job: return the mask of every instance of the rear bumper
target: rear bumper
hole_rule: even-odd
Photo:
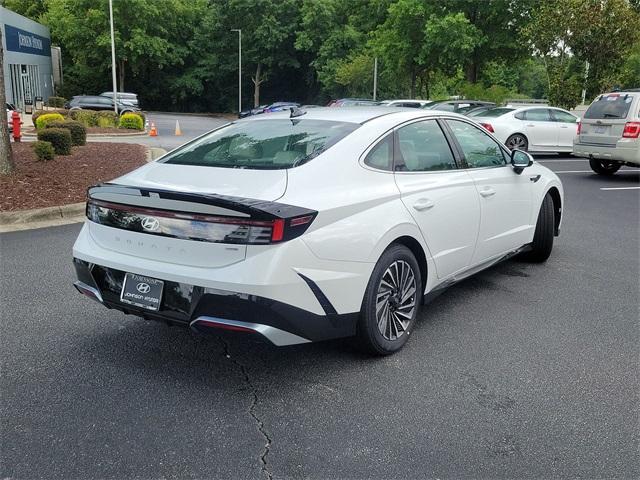
[[[352,336],[355,332],[358,313],[339,314],[333,313],[321,315],[278,301],[254,295],[171,281],[163,279],[165,283],[161,306],[158,311],[146,310],[120,302],[120,296],[125,272],[74,258],[74,263],[78,280],[73,284],[79,292],[97,301],[105,306],[148,319],[162,321],[202,331],[209,330],[213,328],[258,333],[275,345],[281,346]]]
[[[618,141],[616,145],[606,146],[582,143],[574,141],[573,154],[580,157],[593,158],[610,161],[615,161],[640,166],[640,140],[625,139]]]

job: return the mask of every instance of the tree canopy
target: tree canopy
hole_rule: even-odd
[[[114,11],[118,88],[138,93],[145,108],[193,111],[231,111],[237,107],[238,34],[231,29],[242,29],[243,65],[243,105],[285,100],[319,104],[340,96],[372,97],[374,57],[378,59],[378,98],[416,97],[436,99],[454,95],[474,96],[498,102],[508,97],[549,98],[552,103],[569,107],[576,106],[585,87],[588,99],[612,87],[640,87],[640,2],[634,0],[173,0],[115,0]],[[111,90],[111,70],[108,0],[4,0],[5,7],[50,26],[53,43],[62,48],[65,83],[60,94],[67,96]],[[585,82],[585,68],[588,61],[590,73]]]

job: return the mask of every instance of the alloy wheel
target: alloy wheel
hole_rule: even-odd
[[[507,143],[507,147],[511,150],[517,149],[526,151],[526,142],[525,138],[519,135],[515,135],[510,138],[509,138]]]
[[[418,298],[417,293],[416,277],[411,266],[403,260],[396,260],[387,268],[382,277],[379,284],[376,297],[376,318],[379,331],[385,339],[392,341],[401,337],[406,331],[414,315]]]

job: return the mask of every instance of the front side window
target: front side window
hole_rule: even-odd
[[[498,143],[480,129],[465,122],[453,120],[447,120],[447,123],[453,132],[463,152],[466,162],[470,168],[475,168],[499,166],[505,165],[506,161],[503,152]]]
[[[449,170],[457,168],[451,149],[438,123],[434,120],[427,120],[410,124],[397,130],[397,138],[398,142],[396,151],[398,155],[396,159],[396,170],[414,172]]]
[[[310,160],[326,150],[359,127],[358,123],[295,119],[262,120],[232,123],[188,144],[164,157],[162,163],[230,168],[263,169],[284,169],[296,167]]]

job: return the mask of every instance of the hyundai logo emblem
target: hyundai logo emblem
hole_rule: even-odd
[[[158,230],[160,226],[159,222],[156,218],[150,217],[144,217],[141,222],[141,225],[144,230],[150,231],[154,231]]]
[[[149,284],[143,282],[136,284],[136,288],[138,292],[144,294],[149,293],[149,292],[151,288]]]

